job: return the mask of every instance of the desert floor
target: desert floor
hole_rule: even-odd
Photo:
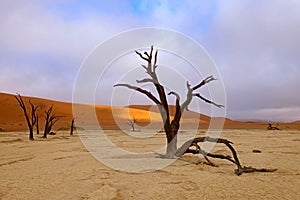
[[[123,199],[281,199],[300,199],[300,131],[230,130],[224,130],[221,136],[234,142],[234,147],[238,152],[242,165],[260,168],[277,168],[277,172],[267,173],[251,173],[238,176],[234,174],[235,165],[227,161],[216,159],[210,159],[219,167],[212,167],[205,164],[204,159],[194,155],[186,155],[182,158],[177,160],[170,165],[162,169],[145,173],[129,173],[117,171],[106,166],[94,158],[86,149],[77,135],[70,137],[67,132],[58,132],[56,136],[51,136],[46,140],[35,134],[35,141],[29,141],[27,132],[0,132],[0,199]],[[126,141],[129,137],[119,137],[116,131],[108,131],[107,133],[116,145],[129,151],[139,152],[150,151],[165,142],[164,134],[155,135],[153,140],[145,143],[146,140],[137,145],[138,140]],[[215,152],[228,154],[224,147],[219,145],[214,148]],[[262,150],[262,153],[252,153],[254,149]],[[203,162],[195,164],[198,160]],[[199,133],[204,135],[203,131]]]

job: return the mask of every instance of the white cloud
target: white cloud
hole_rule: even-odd
[[[220,69],[227,91],[229,117],[240,118],[246,118],[254,114],[259,118],[272,116],[272,112],[282,115],[286,112],[291,113],[295,119],[299,119],[300,115],[295,112],[290,112],[293,107],[296,111],[300,106],[300,95],[294,91],[298,91],[300,70],[300,47],[299,43],[300,27],[300,1],[294,0],[276,0],[254,1],[250,0],[236,1],[232,0],[200,1],[153,1],[150,6],[140,3],[137,11],[133,12],[132,3],[116,1],[101,2],[96,5],[87,5],[81,1],[40,1],[36,0],[28,1],[22,0],[16,1],[2,0],[0,4],[0,79],[1,91],[18,92],[30,95],[69,100],[74,79],[81,62],[97,44],[122,31],[137,27],[150,26],[169,28],[181,31],[204,45]]]
[[[300,62],[299,56],[300,52],[299,39],[300,29],[297,25],[300,21],[300,6],[299,1],[254,1],[230,1],[219,1],[218,6],[218,11],[214,18],[214,23],[206,38],[208,41],[206,46],[219,67],[223,76],[227,91],[229,112],[229,116],[247,118],[247,112],[250,117],[255,112],[258,118],[262,118],[266,113],[270,114],[272,113],[261,108],[271,109],[275,114],[282,113],[285,107],[287,112],[291,108],[300,108],[300,95],[294,91],[298,91],[300,70],[299,66]],[[300,118],[300,114],[293,113],[293,118]],[[281,118],[274,116],[270,115],[273,118]],[[279,112],[275,112],[276,108]]]
[[[119,16],[110,16],[105,13],[87,13],[78,20],[65,19],[56,13],[47,9],[47,1],[32,1],[31,3],[27,1],[1,1],[0,26],[1,30],[0,35],[0,54],[0,83],[2,91],[18,92],[27,95],[31,95],[70,101],[71,97],[73,82],[81,63],[95,46],[121,31],[133,25],[135,20],[124,18],[120,20]]]

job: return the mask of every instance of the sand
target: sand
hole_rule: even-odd
[[[64,116],[55,126],[56,135],[49,135],[48,139],[44,139],[39,135],[35,135],[35,141],[28,140],[28,133],[24,116],[13,95],[0,93],[0,199],[126,199],[300,199],[299,185],[300,141],[300,122],[279,124],[280,131],[266,131],[268,123],[242,122],[226,119],[224,129],[221,136],[234,142],[234,146],[238,152],[242,165],[260,168],[277,168],[277,172],[243,174],[239,176],[234,174],[235,166],[227,161],[215,159],[211,159],[218,167],[208,166],[203,158],[195,155],[187,155],[158,170],[150,171],[152,162],[167,162],[154,156],[154,152],[165,145],[165,134],[156,132],[162,128],[160,116],[156,108],[148,105],[138,105],[126,107],[113,107],[101,105],[94,106],[88,105],[78,105],[81,117],[76,117],[75,124],[87,128],[80,134],[99,134],[86,129],[97,127],[99,122],[107,137],[118,147],[129,152],[135,152],[135,156],[121,155],[110,155],[111,148],[106,146],[101,154],[107,156],[105,160],[112,160],[134,166],[142,173],[131,173],[119,171],[105,165],[94,157],[89,151],[95,151],[95,149],[87,149],[78,135],[70,136],[68,131],[56,131],[61,127],[70,125],[72,118],[72,104],[68,103],[30,97],[23,97],[27,103],[29,99],[40,106],[39,112],[41,133],[44,125],[43,116],[43,111],[53,105],[56,114]],[[196,123],[200,122],[198,134],[204,136],[212,118],[190,111],[186,111],[182,120],[180,135],[184,137]],[[124,134],[117,128],[130,129],[127,121],[134,117],[137,121],[136,127],[140,132]],[[218,145],[213,148],[214,153],[230,154],[223,145]],[[149,157],[142,157],[142,166],[136,165],[136,161],[140,154],[147,152]],[[97,118],[94,122],[86,112],[95,109]],[[171,106],[170,110],[171,116],[175,108]],[[253,153],[253,150],[260,150],[262,153]],[[99,145],[98,141],[94,144]],[[124,169],[125,165],[120,167]]]
[[[59,132],[45,140],[35,135],[35,141],[28,141],[28,132],[0,132],[0,199],[6,200],[17,199],[142,199],[279,199],[300,199],[300,171],[299,167],[300,159],[300,131],[294,130],[276,131],[254,130],[223,130],[222,137],[233,141],[243,165],[261,168],[277,168],[277,172],[267,173],[251,173],[238,176],[233,173],[235,166],[227,161],[211,159],[219,167],[212,167],[203,163],[204,159],[194,155],[186,155],[164,168],[156,171],[145,173],[129,173],[117,171],[104,165],[93,157],[82,144],[78,134],[70,137],[67,132]],[[154,147],[164,144],[165,140],[163,133],[153,136],[156,143],[152,142],[136,145],[127,137],[114,137],[115,144],[130,151],[139,152],[145,150],[145,146]],[[226,153],[225,148],[217,145],[214,151],[220,153]],[[119,132],[111,130],[105,133],[112,136]],[[254,149],[261,150],[263,153],[252,153]],[[199,132],[204,135],[204,130]],[[202,162],[196,165],[198,161]]]

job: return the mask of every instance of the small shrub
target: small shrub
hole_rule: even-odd
[[[58,129],[56,130],[59,131],[66,131],[71,129],[71,126],[67,125],[63,126],[62,126]],[[78,127],[74,126],[74,130],[85,130],[81,127]]]
[[[65,130],[70,130],[70,126],[62,126],[58,129],[56,130],[60,131]]]

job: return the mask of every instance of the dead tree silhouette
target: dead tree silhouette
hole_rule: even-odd
[[[242,167],[238,158],[237,153],[233,147],[231,142],[225,139],[205,137],[198,137],[184,143],[181,147],[177,149],[177,134],[180,127],[180,121],[184,110],[188,110],[188,107],[194,97],[196,97],[206,102],[222,109],[223,105],[218,104],[202,96],[197,90],[212,81],[216,80],[213,76],[209,76],[193,87],[189,82],[186,83],[187,91],[186,97],[182,104],[180,104],[180,97],[177,92],[172,91],[167,95],[174,95],[176,99],[176,111],[173,120],[170,120],[169,106],[164,86],[160,82],[155,70],[158,68],[157,62],[158,50],[153,55],[153,46],[151,46],[150,51],[142,53],[135,51],[138,56],[148,64],[146,65],[142,65],[149,77],[141,80],[136,80],[137,83],[151,83],[155,88],[159,97],[158,98],[149,91],[133,85],[120,83],[114,85],[114,87],[125,87],[145,95],[157,105],[162,119],[167,141],[167,150],[165,155],[158,155],[163,158],[172,158],[179,157],[187,153],[198,154],[202,154],[211,165],[213,163],[207,159],[209,157],[225,159],[233,163],[238,167],[235,172],[238,176],[244,172],[251,172],[252,169],[257,171],[258,169],[246,167]],[[198,143],[205,141],[210,142],[221,143],[227,146],[230,150],[233,156],[233,158],[227,155],[215,154],[206,152],[199,147]]]
[[[37,121],[37,117],[36,112],[38,108],[38,106],[34,105],[29,99],[30,109],[30,113],[28,113],[26,106],[21,95],[19,94],[18,93],[16,97],[15,95],[16,100],[18,101],[19,105],[23,111],[27,124],[29,131],[29,138],[30,140],[34,140],[33,129]]]
[[[52,113],[53,111],[53,104],[49,109],[45,111],[45,125],[43,138],[47,138],[47,136],[50,132],[51,131],[54,124],[62,117],[64,116],[58,116],[54,113]]]
[[[74,129],[74,124],[75,120],[76,119],[72,118],[70,130],[70,134],[72,137]]]
[[[280,130],[278,127],[278,123],[276,126],[272,126],[271,122],[267,128],[269,130]]]
[[[136,120],[134,117],[132,120],[128,120],[128,123],[131,127],[131,131],[134,131],[132,132],[136,131],[135,127],[136,121]]]

